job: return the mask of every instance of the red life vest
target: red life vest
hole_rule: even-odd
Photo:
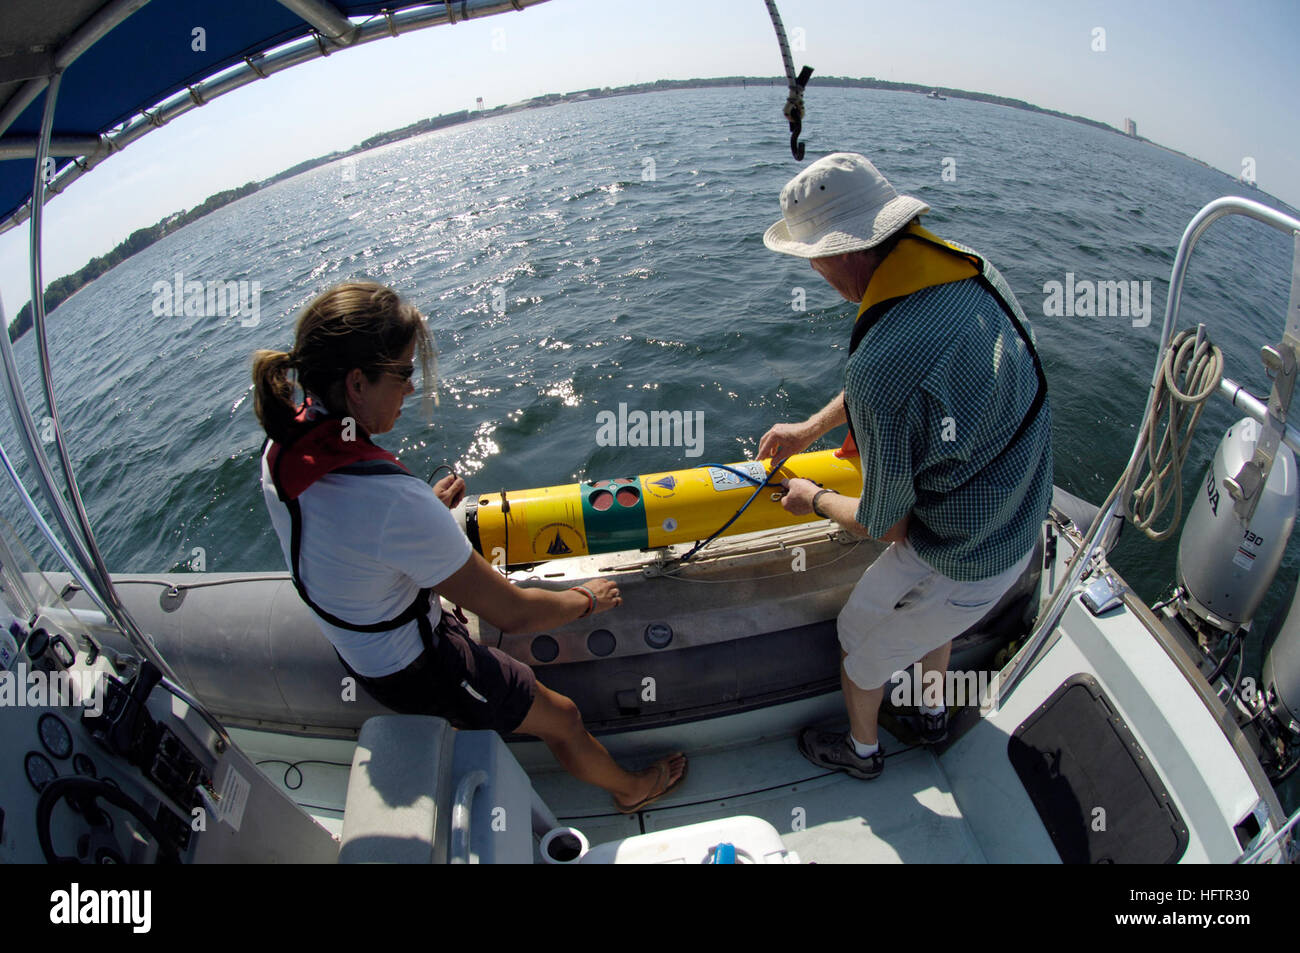
[[[274,484],[281,501],[296,500],[303,492],[324,475],[331,472],[368,473],[398,472],[411,475],[394,455],[372,443],[364,433],[351,439],[344,439],[344,420],[332,416],[316,417],[316,422],[285,446],[271,440],[268,459]],[[294,418],[301,424],[310,424],[315,405],[308,400]],[[356,470],[355,465],[374,461],[386,462],[388,467],[366,467]]]
[[[328,472],[361,475],[399,474],[415,478],[391,453],[375,445],[363,434],[352,440],[344,439],[343,419],[325,415],[285,446],[269,440],[270,448],[267,457],[273,483],[291,518],[290,568],[293,583],[304,603],[325,621],[339,628],[361,632],[391,631],[415,620],[427,642],[435,636],[429,616],[434,589],[422,588],[414,601],[399,615],[383,622],[358,624],[341,619],[319,606],[309,596],[299,572],[302,518],[298,497]],[[315,407],[309,399],[296,415],[297,422],[307,424],[312,420]]]

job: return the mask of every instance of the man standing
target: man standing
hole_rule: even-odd
[[[803,479],[789,479],[783,504],[789,512],[831,518],[849,531],[892,543],[862,576],[837,620],[842,653],[841,681],[850,722],[849,734],[803,729],[798,748],[811,762],[871,780],[884,770],[876,723],[883,694],[893,675],[920,660],[926,686],[946,674],[952,639],[983,616],[1026,569],[1052,494],[1051,418],[1045,382],[1026,319],[1002,276],[982,256],[922,229],[917,216],[930,210],[922,201],[899,194],[864,156],[839,152],[819,160],[788,182],[779,196],[783,215],[763,236],[768,249],[804,258],[844,298],[859,305],[842,393],[806,422],[776,425],[761,438],[758,457],[780,459],[801,452],[826,432],[847,421],[860,453],[864,484],[860,499],[850,499]],[[923,695],[921,737],[935,745],[948,735],[944,699]]]

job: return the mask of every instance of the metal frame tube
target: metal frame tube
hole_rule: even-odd
[[[1225,377],[1221,379],[1218,390],[1220,395],[1227,399],[1231,405],[1240,409],[1258,422],[1263,423],[1267,417],[1267,407],[1264,401],[1250,393],[1243,385]],[[1283,441],[1295,452],[1300,455],[1300,431],[1288,423],[1283,434]]]
[[[47,155],[66,157],[84,156],[96,153],[104,145],[101,136],[66,136],[51,138],[47,148]],[[36,153],[38,146],[38,136],[11,136],[0,142],[0,160],[19,159],[33,157]]]
[[[36,164],[33,188],[34,203],[30,226],[29,250],[33,327],[38,353],[38,362],[48,413],[52,426],[55,446],[80,534],[79,541],[84,544],[83,555],[91,564],[83,567],[101,595],[112,607],[117,601],[111,592],[111,581],[95,542],[66,447],[56,401],[49,348],[44,297],[42,237],[43,213],[42,191],[45,183],[42,170],[53,126],[53,121],[62,74],[57,72],[51,79],[47,88],[43,119],[35,158]],[[121,621],[129,621],[123,608],[110,614]],[[132,631],[136,627],[132,623],[125,627]]]
[[[6,328],[0,336],[0,348],[6,373],[8,400],[20,439],[37,476],[38,482],[70,547],[71,553],[84,578],[92,583],[97,602],[107,612],[138,652],[175,681],[175,673],[141,631],[117,596],[97,548],[80,497],[57,419],[47,345],[41,269],[41,236],[44,178],[42,169],[51,135],[61,73],[55,73],[48,82],[40,136],[37,146],[33,182],[34,198],[30,245],[33,318],[43,382],[54,430],[55,443],[76,510],[76,523],[56,484],[48,460],[37,438],[36,428],[24,393]]]
[[[352,44],[356,34],[356,28],[339,10],[326,0],[277,0],[280,4],[311,25],[325,38],[341,46]]]

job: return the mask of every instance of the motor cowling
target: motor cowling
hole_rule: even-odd
[[[1225,434],[1198,489],[1179,541],[1177,573],[1183,597],[1183,608],[1216,628],[1229,633],[1250,622],[1273,581],[1279,567],[1295,520],[1299,492],[1294,454],[1281,444],[1249,526],[1244,526],[1234,511],[1234,502],[1225,489],[1225,479],[1236,476],[1253,456],[1261,428],[1249,417],[1234,424]]]

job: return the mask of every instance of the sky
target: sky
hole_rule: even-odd
[[[226,188],[262,179],[305,159],[353,146],[368,136],[433,115],[470,108],[480,96],[488,107],[545,93],[671,79],[733,75],[778,75],[783,68],[764,0],[697,0],[691,3],[651,3],[626,0],[552,0],[537,7],[367,44],[262,80],[182,116],[115,155],[46,206],[43,271],[47,283],[111,249],[127,235]],[[865,76],[998,94],[1102,121],[1119,128],[1132,117],[1140,134],[1237,176],[1249,156],[1260,188],[1300,207],[1300,131],[1293,96],[1300,74],[1300,2],[1293,0],[1124,0],[1120,2],[1005,0],[876,2],[872,0],[778,0],[798,66],[813,65],[805,134],[816,131],[817,76]],[[9,321],[29,298],[26,226],[0,234],[0,298]]]

